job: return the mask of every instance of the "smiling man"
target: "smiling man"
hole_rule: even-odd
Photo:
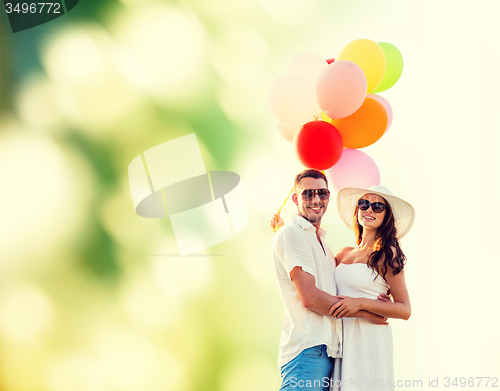
[[[282,331],[278,361],[282,382],[281,390],[323,390],[328,385],[333,363],[332,357],[341,357],[341,322],[328,315],[331,306],[338,301],[333,276],[335,265],[331,252],[324,242],[325,231],[320,226],[322,218],[328,207],[330,193],[325,175],[318,170],[304,170],[296,176],[292,198],[297,207],[298,215],[294,215],[276,234],[273,243],[273,254],[275,262],[275,272],[285,305],[286,314]]]
[[[341,321],[329,316],[329,310],[339,299],[335,297],[336,289],[334,278],[335,261],[331,251],[324,241],[325,231],[320,227],[322,218],[327,210],[330,196],[327,179],[322,172],[315,170],[304,170],[296,176],[292,198],[297,207],[298,215],[294,215],[275,235],[272,247],[276,277],[283,297],[286,312],[281,337],[278,363],[282,380],[281,390],[328,390],[333,364],[333,358],[342,356],[342,328]],[[382,320],[382,317],[363,311],[359,311],[351,316],[366,318],[374,323]]]

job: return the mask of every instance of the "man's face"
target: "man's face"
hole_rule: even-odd
[[[317,189],[328,189],[324,179],[318,179],[307,177],[300,180],[295,193],[293,194],[292,199],[297,206],[299,213],[305,218],[313,224],[319,222],[326,211],[330,199],[321,199],[316,193],[312,199],[308,200],[303,197],[302,194],[304,190]]]

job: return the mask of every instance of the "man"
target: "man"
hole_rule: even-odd
[[[275,272],[285,305],[286,313],[282,331],[278,361],[282,381],[281,390],[328,390],[329,378],[333,365],[333,358],[342,356],[342,336],[341,321],[329,316],[329,310],[339,299],[335,297],[336,289],[334,278],[335,262],[328,247],[324,242],[325,232],[320,226],[322,218],[327,209],[330,195],[327,179],[324,174],[316,170],[304,170],[296,176],[292,198],[297,207],[298,213],[275,234],[273,245],[273,255],[275,262]],[[373,322],[382,324],[385,320],[380,316],[363,311],[359,311],[352,316],[363,317]]]

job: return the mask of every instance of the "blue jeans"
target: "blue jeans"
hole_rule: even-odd
[[[318,345],[304,350],[297,356],[289,362],[280,368],[280,373],[282,380],[280,391],[297,391],[301,390],[308,391],[328,391],[330,379],[333,363],[333,359],[326,354],[326,345]]]

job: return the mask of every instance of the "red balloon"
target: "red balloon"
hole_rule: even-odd
[[[333,63],[335,60],[335,58],[330,58],[332,59],[328,59],[325,61],[329,64]]]
[[[302,127],[295,135],[293,141],[294,149],[297,156],[302,165],[308,168],[320,170],[325,170],[335,165],[342,155],[343,149],[343,141],[340,133],[331,123],[320,120],[305,123]]]

